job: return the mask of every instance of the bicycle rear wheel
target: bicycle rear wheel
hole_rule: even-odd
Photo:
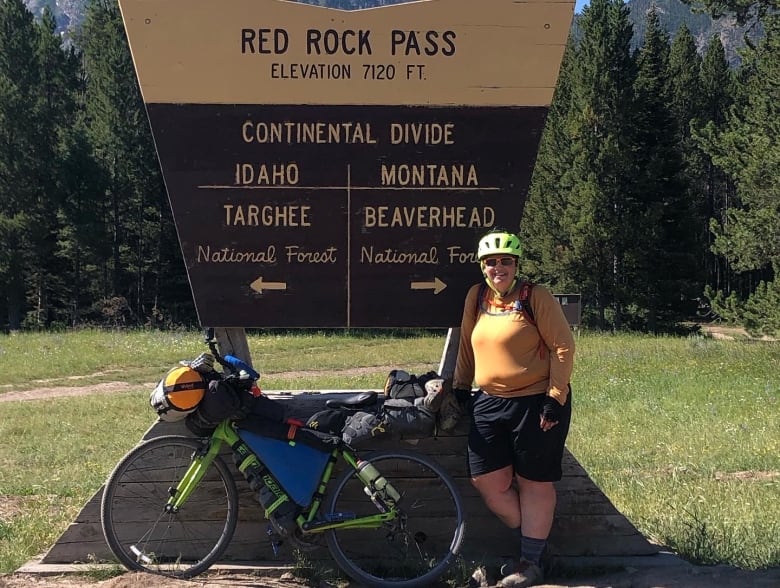
[[[195,452],[202,448],[202,440],[178,436],[162,436],[142,443],[127,454],[117,465],[106,483],[101,504],[101,523],[108,546],[121,563],[130,570],[141,570],[172,577],[189,578],[205,571],[221,556],[231,540],[237,523],[238,495],[234,479],[224,462],[217,456],[187,501],[177,513],[166,512],[165,507],[192,461]]]
[[[399,516],[377,528],[331,530],[326,533],[328,547],[335,561],[353,579],[366,586],[407,588],[431,585],[446,572],[461,547],[465,530],[465,515],[462,501],[454,482],[441,465],[426,456],[401,450],[375,452],[365,459],[374,465],[402,497],[398,503]],[[351,468],[338,478],[326,502],[326,513],[337,518],[337,513],[353,513],[358,517],[377,514],[377,508],[364,493],[364,485]]]

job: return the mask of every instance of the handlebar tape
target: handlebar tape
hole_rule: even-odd
[[[223,358],[226,363],[233,369],[238,373],[242,370],[246,371],[254,381],[260,378],[260,374],[252,368],[244,361],[234,356],[230,355],[225,355]]]

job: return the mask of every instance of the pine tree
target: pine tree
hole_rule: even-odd
[[[574,62],[575,46],[571,37],[564,52],[558,81],[540,145],[528,198],[523,213],[520,234],[524,249],[521,271],[533,281],[544,283],[558,291],[567,291],[576,286],[568,270],[569,242],[569,232],[564,225],[564,216],[572,186],[572,163],[571,138],[568,127],[568,116],[571,109],[571,70]]]
[[[696,120],[702,116],[709,93],[699,83],[702,60],[696,48],[695,41],[687,26],[683,25],[677,32],[671,46],[667,76],[668,80],[669,108],[674,122],[683,165],[683,180],[687,186],[690,200],[691,224],[690,228],[692,253],[695,260],[697,280],[697,292],[695,298],[701,299],[701,294],[709,272],[712,255],[709,251],[710,242],[707,177],[709,159],[699,147],[694,137],[692,128]]]
[[[83,123],[83,115],[79,113],[79,118],[66,138],[66,156],[63,162],[63,177],[62,196],[59,210],[58,241],[58,256],[61,262],[59,276],[61,281],[59,296],[63,315],[61,321],[71,326],[78,326],[89,312],[94,303],[102,297],[102,291],[94,286],[101,283],[101,268],[105,258],[105,243],[109,242],[101,208],[97,201],[106,193],[107,180],[104,170],[96,160]]]
[[[765,19],[766,36],[755,49],[746,53],[745,68],[749,74],[746,87],[746,108],[732,109],[725,131],[708,135],[706,147],[714,162],[734,179],[737,188],[736,199],[728,209],[722,222],[714,221],[711,226],[715,235],[714,250],[728,258],[735,270],[754,276],[758,282],[751,288],[754,292],[733,318],[745,320],[748,327],[757,332],[776,331],[780,309],[774,303],[780,292],[780,215],[780,187],[775,180],[780,174],[780,17],[772,16]],[[710,291],[715,306],[734,308],[733,298],[729,305],[721,304],[726,293],[716,295]]]
[[[706,137],[716,135],[722,131],[726,123],[726,116],[734,101],[735,87],[734,76],[726,58],[725,50],[719,38],[714,36],[705,49],[700,68],[697,86],[701,97],[699,111],[692,119],[691,126],[694,145],[689,148],[690,157],[697,156],[696,163],[697,181],[702,200],[704,224],[705,264],[707,275],[707,284],[717,289],[724,288],[730,291],[731,275],[727,258],[723,256],[716,256],[712,250],[714,236],[710,228],[710,218],[718,224],[723,224],[726,212],[733,201],[735,190],[733,181],[718,167],[713,163],[712,158],[703,148],[708,142]]]
[[[105,171],[107,187],[102,211],[110,240],[110,255],[104,265],[103,297],[125,307],[132,317],[122,316],[123,320],[135,320],[151,315],[158,298],[159,274],[164,270],[161,255],[176,255],[179,260],[179,276],[182,269],[178,250],[161,241],[161,232],[176,234],[170,223],[168,205],[145,111],[136,79],[120,13],[115,2],[95,1],[90,5],[79,43],[83,51],[87,76],[86,99],[87,129],[98,161]]]
[[[36,266],[36,221],[39,216],[39,206],[41,195],[40,159],[37,152],[41,140],[36,108],[41,77],[36,52],[37,34],[32,15],[20,0],[1,0],[0,5],[0,291],[10,329],[20,329],[25,315],[28,268]]]
[[[26,322],[32,326],[42,327],[58,320],[61,313],[62,302],[58,294],[62,287],[61,270],[57,239],[60,218],[57,213],[61,204],[65,174],[63,162],[66,157],[65,142],[75,115],[78,61],[73,50],[63,48],[61,38],[56,32],[56,22],[50,10],[46,8],[36,26],[38,34],[37,63],[40,73],[40,80],[37,100],[32,106],[36,114],[34,132],[37,139],[33,147],[38,177],[36,199],[31,208],[34,212],[34,229],[32,243],[35,254],[35,263],[29,268],[28,289],[32,297]]]
[[[627,250],[632,240],[632,179],[636,174],[636,165],[632,155],[633,130],[629,119],[633,106],[633,85],[635,77],[635,64],[630,49],[632,35],[628,7],[620,0],[594,0],[583,12],[581,22],[582,37],[572,69],[571,98],[568,126],[572,145],[572,186],[564,219],[571,245],[568,266],[571,278],[579,284],[585,306],[595,310],[595,317],[591,317],[597,326],[621,328],[629,286],[624,277]]]
[[[661,30],[656,11],[647,14],[647,32],[638,57],[638,73],[635,85],[636,97],[634,116],[636,147],[635,154],[641,164],[636,177],[637,216],[634,220],[634,242],[629,254],[630,265],[625,275],[631,279],[633,302],[646,316],[647,325],[652,331],[657,329],[657,321],[672,322],[685,316],[686,303],[693,304],[701,286],[695,251],[696,231],[692,230],[694,218],[689,191],[682,174],[682,160],[679,125],[672,115],[670,81],[668,77],[670,53],[668,35]]]
[[[683,25],[677,32],[673,39],[669,53],[668,71],[665,73],[668,80],[668,107],[675,122],[677,139],[684,153],[688,154],[691,143],[691,135],[690,122],[702,112],[707,94],[699,88],[699,78],[702,60],[697,51],[695,41],[687,26]]]

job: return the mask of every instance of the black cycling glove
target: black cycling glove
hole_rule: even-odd
[[[546,421],[553,422],[557,422],[560,420],[561,408],[562,408],[559,402],[555,399],[549,396],[547,396],[544,401],[541,413],[541,415]]]
[[[472,395],[472,391],[469,389],[453,388],[452,392],[458,401],[462,405],[466,405],[470,399]]]

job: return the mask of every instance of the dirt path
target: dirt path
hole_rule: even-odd
[[[119,381],[112,381],[81,386],[70,386],[66,385],[52,386],[41,386],[33,389],[21,391],[14,391],[10,385],[0,386],[0,402],[32,400],[39,400],[53,397],[80,396],[92,394],[114,392],[121,392],[139,389],[152,390],[157,382],[133,384]],[[367,374],[383,374],[379,381],[383,381],[384,375],[398,367],[389,365],[327,370],[310,370],[283,372],[272,374],[276,377],[289,379],[309,377],[310,378],[325,375],[347,378]],[[430,364],[413,364],[406,367],[411,371],[418,373],[430,370]]]
[[[0,392],[0,402],[38,400],[55,397],[63,397],[80,396],[103,393],[128,391],[132,389],[143,388],[152,389],[155,384],[129,384],[125,382],[107,382],[82,386],[67,386],[45,387],[22,391]]]
[[[607,574],[554,580],[555,583],[544,584],[542,588],[742,588],[777,588],[780,584],[780,568],[751,572],[723,566],[701,567],[686,565],[677,565],[661,568],[628,568],[623,571]],[[95,581],[83,576],[64,575],[58,576],[43,576],[31,574],[16,574],[0,576],[0,588],[73,588],[83,586],[93,588],[213,588],[231,587],[254,588],[301,588],[307,586],[326,588],[333,585],[326,583],[309,583],[296,579],[289,573],[270,573],[263,575],[240,573],[209,573],[188,581],[165,578],[138,573],[127,573],[107,580]],[[338,588],[357,588],[352,584],[340,584]]]

